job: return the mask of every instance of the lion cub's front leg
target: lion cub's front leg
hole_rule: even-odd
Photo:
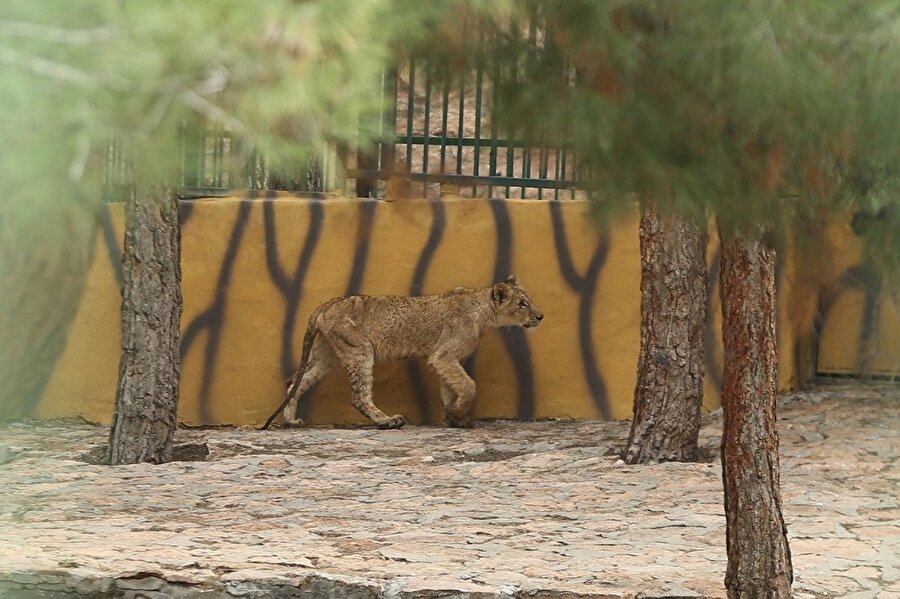
[[[451,427],[458,428],[470,428],[472,424],[471,418],[467,415],[460,414],[456,404],[457,396],[450,387],[441,380],[439,384],[440,386],[440,394],[444,411],[444,424]]]
[[[449,427],[468,428],[472,426],[472,419],[470,414],[476,391],[476,384],[457,360],[450,358],[432,357],[429,362],[439,376],[441,385],[441,396],[445,414],[445,422]]]

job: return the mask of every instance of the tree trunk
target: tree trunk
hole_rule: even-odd
[[[728,563],[725,584],[730,598],[789,597],[793,577],[791,559],[781,507],[778,438],[776,427],[777,361],[776,351],[775,250],[756,240],[727,235],[720,230],[722,242],[720,290],[723,318],[724,366],[722,400],[724,415],[724,429],[721,450],[722,458]]]
[[[634,414],[630,436],[622,457],[629,464],[668,461],[689,461],[697,459],[704,374],[705,370],[703,337],[707,308],[707,280],[705,254],[707,239],[706,229],[672,215],[660,216],[651,202],[642,212],[640,228],[641,252],[641,341],[634,401]]]
[[[110,434],[109,449],[110,465],[145,462],[162,463],[171,459],[173,437],[175,429],[180,377],[179,327],[182,308],[180,256],[180,233],[177,198],[172,190],[157,190],[149,195],[131,194],[126,203],[126,225],[124,255],[124,282],[121,323],[122,331],[122,347],[116,403]]]

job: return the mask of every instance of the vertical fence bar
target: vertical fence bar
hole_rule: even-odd
[[[562,178],[567,179],[566,157],[567,151],[564,144],[561,150],[561,168]]]
[[[380,170],[384,172],[393,173],[396,167],[395,160],[395,144],[397,140],[397,126],[398,74],[394,67],[386,71],[384,83],[385,94],[390,100],[382,117],[383,126],[388,130],[382,134],[381,152],[379,158]],[[324,161],[320,161],[323,165],[324,170]]]
[[[102,175],[102,179],[104,199],[105,202],[110,202],[112,197],[111,182],[110,183],[111,175],[111,154],[112,150],[111,143],[112,143],[111,138],[107,138],[107,141],[105,145],[104,160],[104,166]]]
[[[533,53],[536,46],[537,22],[536,5],[532,5],[528,26],[528,47],[529,51],[526,57],[527,64],[525,69],[529,69],[533,64]],[[533,148],[532,143],[532,131],[528,131],[525,136],[525,140],[523,150],[523,157],[522,174],[523,178],[531,179],[532,157],[532,152]],[[522,186],[522,198],[526,198],[526,192],[527,186]]]
[[[118,199],[124,199],[122,193],[125,184],[123,151],[121,139],[112,139],[113,161],[110,180],[113,193]]]
[[[326,144],[320,156],[320,188],[314,191],[320,191],[333,190],[336,186],[336,169],[332,169],[332,149],[330,144]]]
[[[179,136],[180,140],[182,157],[181,162],[181,187],[188,187],[187,174],[188,146],[186,131],[186,125],[182,122],[179,127]]]
[[[224,127],[220,126],[217,131],[216,142],[216,151],[215,153],[216,159],[214,167],[216,175],[215,184],[219,188],[223,187],[223,177],[222,172],[224,161],[224,133],[225,135]]]
[[[530,178],[531,166],[531,146],[530,141],[526,138],[523,143],[522,154],[523,152],[522,171],[522,179]],[[524,200],[526,196],[526,187],[523,182],[521,189],[521,196]]]
[[[126,187],[133,186],[133,172],[128,172],[125,150],[122,140],[118,138],[115,142],[117,161],[114,178],[120,189],[127,194]]]
[[[104,165],[103,179],[104,191],[107,195],[106,201],[110,201],[111,193],[110,194],[112,171],[112,139],[110,136],[105,144]]]
[[[182,122],[179,127],[179,139],[181,146],[180,178],[182,187],[189,187],[188,176],[188,155],[189,157],[188,140],[185,122]]]
[[[229,133],[228,140],[228,153],[229,157],[227,175],[228,173],[228,183],[229,187],[234,188],[240,180],[240,174],[238,162],[239,152],[239,146],[237,140],[233,135]]]
[[[232,154],[231,153],[231,141],[230,132],[223,129],[222,140],[222,155],[223,157],[221,183],[223,188],[231,188],[231,172],[229,167],[231,163]]]
[[[120,187],[120,189],[124,189],[126,185],[130,185],[132,181],[126,179],[126,161],[123,143],[120,138],[114,142],[116,150],[116,167],[114,173],[114,179]]]
[[[196,187],[204,187],[205,179],[205,160],[206,144],[205,125],[199,128],[197,133],[196,180]]]
[[[198,144],[199,140],[196,128],[186,129],[186,140],[188,152],[187,159],[190,162],[185,163],[189,185],[196,187],[200,187],[199,176],[199,161],[198,157],[199,149]]]
[[[253,148],[249,151],[248,156],[246,170],[246,176],[248,180],[248,185],[249,189],[256,189],[256,149]]]
[[[498,112],[497,108],[498,102],[498,85],[500,74],[499,57],[494,57],[491,81],[491,92],[490,135],[489,176],[493,177],[498,174],[497,167],[498,132],[497,119]],[[492,186],[488,186],[488,198],[492,197]]]
[[[430,64],[426,64],[425,71],[425,89],[424,112],[423,139],[423,162],[422,171],[426,176],[423,185],[423,197],[427,197],[428,181],[427,177],[429,164],[430,128],[431,98],[432,72]]]
[[[218,161],[218,155],[217,138],[219,129],[217,124],[211,128],[211,134],[207,139],[207,144],[211,146],[211,154],[208,158],[209,174],[209,187],[216,187],[216,168]]]
[[[571,159],[572,167],[572,177],[573,181],[577,181],[579,179],[578,172],[577,154],[573,150]],[[575,199],[575,189],[573,186],[570,191],[570,199]]]
[[[539,177],[542,181],[547,179],[547,175],[549,158],[548,151],[543,141],[541,141],[539,157]],[[543,188],[538,188],[538,199],[543,199]]]
[[[559,200],[560,188],[560,174],[561,170],[560,163],[560,149],[558,146],[555,150],[555,179],[557,184],[554,190],[554,200],[557,201]]]
[[[445,173],[447,143],[448,137],[447,133],[448,125],[448,110],[450,86],[449,77],[449,69],[445,67],[442,72],[443,74],[442,100],[441,133],[440,160],[440,175]]]
[[[409,68],[407,102],[407,120],[406,143],[406,166],[407,172],[411,172],[412,148],[413,117],[414,107],[415,66],[415,60],[410,57]]]
[[[465,76],[462,72],[460,75],[460,86],[458,110],[457,152],[456,169],[456,174],[459,175],[463,174],[462,171],[463,149],[464,127],[465,97]]]
[[[219,153],[220,149],[220,126],[215,126],[213,130],[212,145],[212,162],[211,167],[212,171],[211,176],[211,186],[216,187],[220,187],[220,174],[219,169],[221,157]]]
[[[511,179],[514,177],[515,161],[515,152],[516,146],[514,124],[512,119],[506,114],[508,132],[507,139],[506,174],[507,178]],[[509,62],[510,72],[510,89],[516,89],[517,87],[519,65],[517,60],[512,60]],[[510,21],[510,35],[515,46],[519,46],[519,31],[520,27],[518,19],[514,17]],[[505,197],[509,199],[511,192],[511,187],[507,184],[505,193]]]
[[[384,152],[384,141],[386,113],[385,109],[386,107],[387,85],[388,72],[387,69],[382,69],[381,76],[381,81],[379,103],[380,108],[379,115],[378,136],[375,145],[376,154],[375,159],[375,168],[380,171],[384,171],[384,167],[382,159]]]
[[[231,136],[230,132],[222,130],[222,140],[221,138],[222,150],[221,155],[222,157],[220,179],[220,185],[224,188],[231,188],[240,185],[241,181],[245,178],[245,173],[242,169],[241,165],[246,163],[240,160],[242,148],[235,138]]]
[[[514,132],[511,125],[508,126],[506,161],[506,176],[508,179],[512,179],[514,175],[515,147],[514,136]],[[505,190],[505,197],[510,198],[511,188],[509,184],[507,184]]]
[[[480,172],[481,130],[481,113],[482,95],[483,73],[483,64],[480,57],[476,67],[475,108],[475,133],[473,167],[475,177],[479,176]],[[477,186],[473,186],[473,196],[477,196]]]

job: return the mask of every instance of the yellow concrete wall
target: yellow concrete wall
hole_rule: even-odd
[[[833,224],[827,231],[828,258],[833,270],[819,293],[819,312],[816,327],[821,331],[818,349],[818,371],[823,374],[872,376],[881,378],[900,379],[900,292],[895,288],[885,285],[876,267],[868,259],[860,242],[853,234],[848,220]]]
[[[639,254],[636,213],[603,229],[588,219],[586,203],[464,199],[384,201],[333,198],[314,200],[274,195],[183,202],[182,255],[184,310],[182,321],[182,380],[179,420],[187,424],[260,424],[283,399],[284,380],[297,364],[307,316],[318,303],[337,295],[434,293],[457,286],[486,286],[514,271],[546,315],[543,325],[527,333],[520,328],[486,333],[470,366],[478,385],[477,418],[630,418],[639,338]],[[111,235],[99,238],[92,269],[67,346],[33,415],[40,417],[80,416],[97,423],[111,420],[118,366],[120,297],[115,266],[123,227],[122,206],[110,206]],[[386,413],[404,413],[414,422],[440,422],[441,414],[436,377],[423,364],[402,362],[376,368],[375,401]],[[349,405],[349,385],[339,368],[302,403],[307,420],[313,423],[355,423],[364,421]],[[709,373],[705,406],[717,406],[721,359],[717,290],[710,292],[712,319],[707,336]],[[786,389],[796,384],[793,349],[797,335],[784,308],[779,316],[780,385]],[[715,266],[717,248],[712,243],[709,256]]]

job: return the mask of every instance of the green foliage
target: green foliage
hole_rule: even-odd
[[[101,2],[10,2],[0,13],[0,30],[19,32],[15,45],[0,49],[2,88],[0,99],[5,139],[24,141],[25,152],[6,158],[2,171],[22,173],[21,164],[27,156],[33,182],[43,182],[57,193],[66,186],[83,186],[83,193],[98,197],[96,174],[100,173],[107,138],[121,139],[132,161],[137,184],[175,183],[181,154],[181,126],[202,122],[223,126],[239,139],[246,156],[255,148],[275,160],[295,160],[326,140],[350,140],[376,135],[383,65],[389,62],[393,41],[399,39],[417,13],[411,10],[398,15],[389,0],[331,0],[322,3],[275,0],[259,3],[225,0],[212,3],[154,2]],[[87,167],[68,174],[62,163],[74,160]],[[35,123],[46,131],[20,126]]]
[[[0,88],[0,132],[18,151],[0,158],[6,189],[44,189],[49,198],[66,189],[91,201],[98,196],[105,142],[111,135],[124,140],[140,184],[175,182],[181,155],[180,127],[203,121],[227,127],[239,140],[239,161],[258,148],[275,162],[296,162],[324,140],[359,140],[378,136],[382,70],[410,55],[441,63],[450,77],[479,63],[499,72],[500,124],[518,137],[567,143],[578,155],[603,212],[619,210],[634,198],[655,198],[659,206],[702,217],[711,209],[726,226],[778,228],[814,212],[845,210],[877,214],[896,203],[898,138],[892,127],[900,118],[900,6],[893,0],[749,0],[745,2],[652,0],[451,0],[431,3],[414,0],[271,0],[251,3],[231,0],[210,3],[10,0],[0,10]]]
[[[501,113],[493,117],[516,137],[567,143],[589,179],[600,216],[627,208],[635,199],[655,198],[658,207],[702,218],[711,210],[725,227],[818,234],[830,214],[853,214],[872,261],[900,273],[899,137],[894,129],[900,120],[900,7],[896,0],[473,0],[287,0],[202,2],[94,0],[4,0],[0,5],[0,132],[6,148],[0,156],[0,254],[0,346],[26,348],[0,361],[9,365],[0,378],[6,380],[37,359],[23,343],[11,344],[12,326],[34,323],[33,344],[48,361],[61,346],[90,257],[108,140],[121,139],[137,187],[178,184],[183,128],[202,122],[227,128],[236,138],[238,161],[258,149],[276,164],[296,162],[324,141],[356,141],[378,137],[383,69],[411,56],[440,62],[451,77],[479,63],[496,72]],[[0,396],[37,392],[42,375],[29,386],[0,388]],[[53,298],[49,308],[38,300]]]
[[[0,5],[0,132],[6,148],[0,155],[0,393],[0,417],[18,414],[40,395],[75,312],[88,267],[102,198],[102,181],[109,139],[119,139],[138,194],[152,186],[177,186],[182,152],[181,128],[202,122],[229,128],[244,156],[257,148],[275,162],[297,160],[322,142],[375,136],[383,67],[416,11],[396,15],[391,0],[353,0],[248,2],[241,0],[205,2],[90,0],[4,0]]]
[[[900,116],[900,6],[892,0],[859,0],[840,2],[822,0],[723,2],[719,0],[645,0],[639,1],[537,0],[509,5],[509,14],[487,16],[472,2],[464,34],[474,54],[518,67],[500,83],[504,121],[526,128],[520,135],[548,139],[565,139],[576,149],[596,191],[598,212],[615,210],[633,197],[654,198],[661,207],[701,217],[711,209],[725,227],[778,230],[814,212],[862,211],[875,213],[896,202],[898,138],[893,129]],[[446,59],[459,45],[451,38],[421,49]],[[528,20],[539,22],[540,35],[529,34]]]

